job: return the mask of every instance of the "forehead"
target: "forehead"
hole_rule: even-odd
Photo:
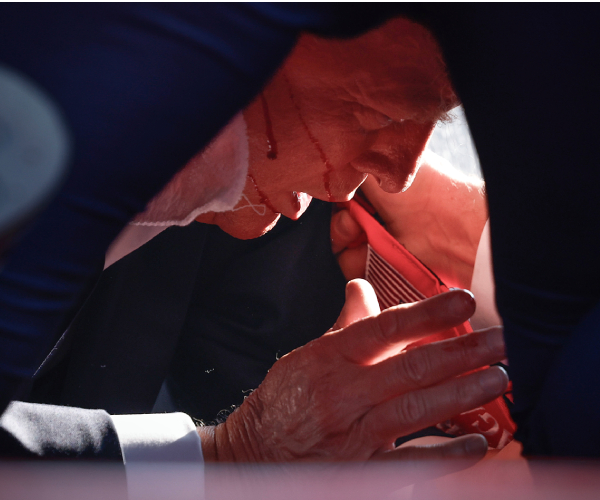
[[[331,40],[304,34],[284,68],[292,81],[321,97],[355,102],[383,113],[395,120],[408,119],[420,122],[435,121],[459,103],[448,77],[445,64],[436,41],[425,27],[404,19],[394,19],[380,27],[354,39],[348,40]]]

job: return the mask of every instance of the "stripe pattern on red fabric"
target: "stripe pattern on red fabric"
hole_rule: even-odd
[[[368,244],[368,249],[365,278],[372,285],[377,297],[382,310],[403,303],[409,303],[419,301],[427,298],[420,292],[399,272],[395,269],[385,260]]]

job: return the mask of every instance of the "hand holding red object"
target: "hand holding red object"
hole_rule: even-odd
[[[460,325],[473,313],[475,305],[472,296],[458,289],[417,303],[397,306],[377,314],[378,307],[371,287],[365,281],[357,280],[348,284],[346,305],[334,329],[319,338],[281,358],[273,367],[263,382],[228,419],[224,424],[200,431],[206,459],[223,461],[318,461],[365,460],[376,458],[400,458],[414,456],[415,450],[410,448],[393,449],[396,438],[445,420],[454,415],[482,405],[504,392],[508,382],[505,371],[496,367],[461,376],[465,373],[502,359],[505,354],[500,332],[494,329],[418,347],[389,357],[390,352],[402,345]],[[433,456],[473,456],[469,448],[481,457],[486,449],[481,437],[470,436],[427,451]]]
[[[379,302],[383,308],[389,307],[393,304],[418,301],[448,291],[448,287],[431,271],[394,238],[356,201],[352,200],[345,205],[352,217],[364,231],[368,245],[365,278],[374,286]],[[483,433],[491,447],[502,448],[512,440],[515,428],[505,403],[501,397],[487,404],[456,416],[438,425],[440,429],[452,435],[462,435],[472,433]],[[472,332],[471,325],[467,322],[408,345],[407,349]]]

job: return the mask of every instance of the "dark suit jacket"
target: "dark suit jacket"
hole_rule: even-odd
[[[122,461],[122,456],[117,436],[106,408],[110,408],[114,414],[149,410],[148,405],[140,405],[140,401],[150,402],[155,399],[168,367],[170,353],[175,348],[177,327],[181,326],[196,270],[200,260],[205,229],[198,224],[189,231],[174,229],[151,243],[139,254],[128,257],[102,274],[94,290],[67,331],[58,342],[36,374],[32,387],[23,391],[28,400],[47,404],[13,403],[4,414],[0,423],[0,456],[34,458],[80,458],[91,457]],[[145,303],[142,299],[156,295],[157,303]],[[168,294],[163,294],[171,281],[180,285],[171,287]],[[166,259],[161,252],[165,249],[172,251]],[[158,307],[166,297],[169,301],[164,308]],[[142,291],[146,294],[139,298],[132,291]]]
[[[321,335],[333,325],[343,305],[346,282],[331,251],[329,231],[331,204],[314,200],[302,218],[295,222],[283,218],[271,232],[257,240],[242,241],[232,238],[216,227],[194,223],[190,226],[170,228],[139,249],[107,269],[102,275],[94,291],[63,338],[38,372],[31,396],[34,401],[88,408],[103,408],[112,414],[151,412],[162,384],[166,381],[176,409],[204,421],[219,421],[233,406],[241,404],[245,395],[259,385],[277,358]],[[404,438],[400,442],[422,435],[442,434],[433,427]]]
[[[97,457],[121,461],[119,442],[107,411],[114,414],[150,412],[163,382],[167,379],[178,408],[199,419],[214,420],[220,411],[242,402],[245,392],[258,386],[276,358],[324,333],[334,322],[343,304],[345,281],[331,252],[329,234],[330,204],[316,201],[300,221],[282,220],[272,232],[258,240],[242,241],[230,237],[216,227],[194,223],[187,227],[170,228],[102,273],[93,292],[36,374],[29,390],[28,400],[39,404],[16,402],[6,411],[0,423],[0,454],[5,457]]]
[[[343,304],[345,281],[330,248],[329,226],[331,205],[316,200],[299,221],[281,220],[273,231],[256,240],[242,241],[230,237],[216,227],[194,223],[189,226],[169,228],[141,248],[109,267],[101,276],[93,292],[71,326],[37,374],[31,397],[33,401],[87,408],[102,408],[111,413],[145,413],[151,411],[162,383],[166,378],[177,408],[199,419],[214,420],[220,411],[242,403],[245,391],[257,387],[278,357],[323,334],[335,321]]]

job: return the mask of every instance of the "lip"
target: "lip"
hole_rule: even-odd
[[[361,172],[354,168],[351,163],[348,163],[346,167],[342,171],[342,175],[338,175],[332,181],[329,192],[325,196],[312,194],[316,198],[333,203],[342,203],[351,200],[354,196],[356,191],[368,176],[366,173]]]
[[[352,199],[355,193],[355,191],[352,192],[352,193],[347,196],[343,197],[335,197],[328,200],[326,200],[332,203],[343,203],[348,201]]]
[[[288,197],[287,202],[282,203],[282,207],[281,214],[293,220],[297,220],[306,210],[312,200],[312,196],[303,192],[291,192]]]
[[[299,219],[302,214],[306,211],[313,197],[325,201],[333,203],[342,203],[351,200],[354,196],[356,191],[362,182],[366,179],[367,175],[365,174],[359,185],[355,187],[349,192],[344,192],[346,188],[342,187],[343,194],[334,195],[332,197],[310,194],[303,192],[292,192],[283,200],[279,199],[279,203],[275,205],[277,209],[281,209],[281,214],[290,219],[295,220]]]
[[[332,203],[343,203],[351,200],[354,196],[357,190],[360,186],[360,185],[356,187],[353,190],[347,194],[340,196],[336,196],[332,197],[325,201],[328,201]],[[366,180],[366,176],[365,174],[365,178]],[[361,183],[362,185],[362,180]]]
[[[330,197],[326,196],[313,196],[313,197],[322,201],[333,203],[343,203],[351,200],[354,196],[358,187],[347,194],[339,196],[334,196]]]

